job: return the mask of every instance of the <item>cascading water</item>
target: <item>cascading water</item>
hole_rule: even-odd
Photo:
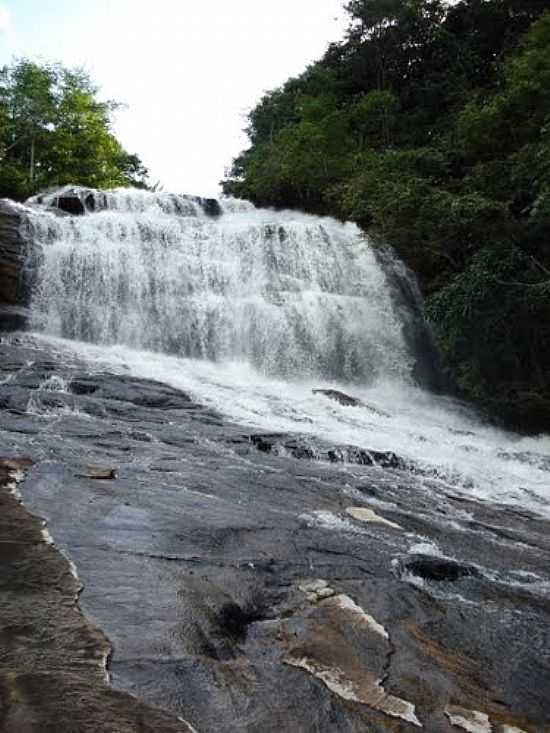
[[[44,262],[34,300],[34,327],[49,334],[100,344],[123,344],[142,349],[216,361],[245,360],[266,374],[333,378],[364,383],[384,375],[408,380],[415,362],[404,337],[404,324],[392,300],[386,277],[371,247],[355,226],[303,215],[257,210],[242,201],[221,201],[218,217],[207,216],[197,199],[142,192],[116,191],[97,195],[94,216],[37,218],[35,238],[44,243]]]
[[[15,262],[22,319],[30,317],[35,334],[2,332],[0,343],[0,483],[5,541],[13,548],[3,563],[13,629],[25,617],[25,634],[4,634],[7,670],[17,685],[5,720],[28,720],[28,705],[18,705],[19,680],[39,647],[41,675],[50,679],[43,696],[32,688],[32,717],[58,715],[50,700],[52,689],[79,693],[78,715],[95,729],[234,731],[364,729],[372,719],[380,730],[421,728],[433,732],[458,719],[476,730],[542,730],[547,722],[549,573],[545,537],[550,517],[550,436],[521,437],[487,424],[468,406],[424,387],[437,367],[415,279],[389,250],[374,249],[354,226],[294,213],[257,210],[245,203],[129,191],[97,192],[71,189],[38,197],[27,206],[0,204],[0,232],[10,232],[9,247],[0,242],[0,271]],[[437,653],[431,666],[425,649],[451,649],[450,664]],[[472,658],[457,680],[455,659]],[[154,706],[154,721],[148,722],[142,703]],[[11,580],[13,563],[24,570]],[[391,689],[383,682],[391,664]],[[28,517],[9,492],[34,515]],[[44,581],[37,587],[36,561]],[[101,678],[115,689],[101,691]]]
[[[522,438],[483,424],[473,413],[448,398],[439,398],[414,386],[430,359],[430,337],[423,324],[416,286],[400,263],[388,252],[376,253],[355,226],[295,213],[258,210],[245,202],[230,200],[217,201],[125,190],[81,193],[83,216],[61,216],[48,210],[64,192],[57,192],[35,200],[29,214],[32,235],[43,251],[32,303],[32,326],[50,340],[71,339],[76,351],[91,363],[172,384],[244,425],[377,450],[393,450],[414,468],[418,480],[440,481],[446,487],[496,501],[524,505],[544,514],[548,512],[549,437]],[[351,391],[364,405],[350,409],[311,392],[322,386]]]

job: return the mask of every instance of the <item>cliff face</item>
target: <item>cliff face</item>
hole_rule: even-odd
[[[32,275],[34,269],[36,253],[30,242],[28,220],[24,207],[6,199],[0,201],[0,330],[8,330],[24,328],[26,324],[28,314],[27,307],[29,303]]]

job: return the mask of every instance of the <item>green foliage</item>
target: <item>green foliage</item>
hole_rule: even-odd
[[[428,311],[436,327],[438,336],[448,363],[458,365],[457,374],[459,385],[464,392],[498,409],[503,415],[510,411],[511,404],[518,410],[518,398],[522,393],[538,406],[548,398],[548,375],[550,367],[550,274],[536,261],[514,246],[482,249],[473,256],[466,269],[428,299]],[[530,417],[533,424],[540,422],[538,412]],[[543,427],[547,416],[544,420],[538,427]]]
[[[97,90],[86,73],[78,69],[72,70],[59,65],[40,65],[24,59],[0,69],[0,195],[21,199],[42,188],[70,183],[100,187],[144,185],[147,173],[138,157],[125,151],[111,131],[111,118],[118,105],[111,102],[100,102],[97,98]]]
[[[462,0],[451,5],[438,0],[351,0],[346,6],[351,20],[344,42],[332,45],[322,60],[263,99],[249,117],[250,148],[238,157],[224,186],[226,191],[268,205],[296,207],[357,221],[374,239],[391,243],[414,270],[428,299],[429,313],[447,363],[463,394],[490,405],[512,422],[525,427],[550,427],[550,305],[550,15],[548,3],[535,0]]]
[[[381,144],[386,147],[390,145],[398,117],[399,105],[399,98],[389,90],[380,90],[376,89],[358,98],[356,102],[349,108],[350,121],[356,134],[360,151],[367,146],[374,148]]]

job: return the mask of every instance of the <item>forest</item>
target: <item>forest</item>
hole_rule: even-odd
[[[140,187],[146,184],[147,172],[138,156],[126,152],[112,131],[113,114],[120,105],[112,101],[99,102],[97,89],[86,72],[80,69],[70,69],[60,64],[41,64],[25,59],[19,59],[0,69],[0,196],[21,200],[45,188],[72,183],[99,188],[130,185]]]
[[[549,0],[461,0],[452,4],[437,0],[352,0],[345,5],[349,22],[343,41],[331,45],[323,57],[285,85],[266,94],[249,113],[247,131],[251,146],[236,158],[223,183],[224,192],[267,206],[297,209],[357,222],[376,244],[391,245],[416,274],[426,300],[426,311],[442,354],[448,379],[459,393],[514,428],[531,431],[548,428],[550,417],[550,6]]]

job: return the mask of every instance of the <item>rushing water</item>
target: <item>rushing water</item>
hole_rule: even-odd
[[[222,203],[219,217],[206,216],[200,205],[187,198],[127,192],[109,195],[107,209],[89,216],[37,219],[36,237],[47,242],[44,264],[34,302],[36,327],[50,334],[100,344],[122,343],[137,348],[215,361],[245,360],[263,373],[299,377],[309,375],[362,382],[390,375],[405,381],[411,373],[414,357],[407,346],[403,325],[385,274],[368,242],[356,227],[298,214],[275,214],[232,202]]]
[[[142,192],[115,192],[97,194],[92,215],[59,218],[45,211],[31,216],[35,238],[43,245],[43,260],[32,303],[34,328],[67,349],[67,343],[55,339],[70,339],[79,354],[102,366],[160,380],[188,391],[237,422],[269,431],[295,432],[329,441],[397,453],[428,480],[487,499],[526,506],[547,514],[550,495],[550,438],[523,438],[486,426],[464,406],[421,390],[413,380],[424,354],[418,353],[419,315],[407,276],[392,259],[381,260],[355,226],[294,213],[257,210],[247,203],[228,200],[215,205],[194,198]],[[359,407],[344,407],[311,390],[329,387],[350,392],[365,403]]]

